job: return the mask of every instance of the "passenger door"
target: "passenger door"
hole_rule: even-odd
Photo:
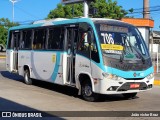
[[[75,84],[75,62],[76,50],[76,46],[78,38],[77,39],[78,33],[78,27],[75,25],[69,25],[71,26],[67,26],[65,31],[66,45],[66,52],[67,50],[66,59],[66,63],[65,61],[64,66],[66,65],[64,73],[65,71],[66,73],[66,78],[64,78],[64,81],[68,84]]]
[[[20,37],[20,32],[18,31],[14,31],[12,32],[11,33],[10,38],[8,39],[10,39],[8,43],[8,48],[6,52],[7,58],[6,57],[6,62],[7,68],[10,70],[8,71],[14,72],[18,72],[18,53],[20,40],[21,35]]]

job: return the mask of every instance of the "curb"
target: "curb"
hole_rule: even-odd
[[[0,59],[5,59],[7,57],[4,56],[0,56]]]
[[[154,80],[154,85],[160,85],[160,80]]]
[[[0,59],[5,59],[6,57],[6,55],[0,55]]]

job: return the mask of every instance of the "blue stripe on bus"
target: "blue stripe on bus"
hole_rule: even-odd
[[[105,70],[106,69],[104,72],[110,73],[121,77],[124,78],[144,78],[148,76],[150,74],[154,72],[153,67],[151,67],[145,70],[141,71],[124,71],[114,68],[105,66]],[[136,73],[136,76],[133,75]]]
[[[105,66],[102,64],[98,64],[94,62],[95,64],[105,72],[119,76],[123,78],[144,78],[148,76],[150,74],[154,72],[154,71],[153,67],[151,67],[145,70],[141,71],[125,71],[118,69],[106,66]],[[134,77],[134,75],[136,72],[136,77]]]
[[[91,60],[88,58],[79,54],[77,55],[84,57],[89,60],[94,64],[96,64],[97,68],[98,67],[104,72],[112,74],[119,76],[123,78],[127,78],[125,79],[130,78],[144,78],[148,76],[150,74],[154,72],[154,71],[153,67],[151,67],[145,70],[141,71],[125,71],[110,67],[106,66],[105,66],[101,63],[96,63],[95,61]],[[136,77],[133,76],[134,73],[136,73]]]
[[[56,61],[53,73],[52,74],[51,80],[52,79],[54,82],[56,80],[59,68],[60,62],[60,55],[61,53],[60,52],[56,52]]]

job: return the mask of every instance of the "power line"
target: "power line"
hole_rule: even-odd
[[[137,10],[138,11],[139,10],[148,9],[149,7],[149,9],[153,8],[157,8],[158,7],[159,9],[160,6],[158,5],[156,6],[154,6],[142,8],[138,8],[132,9],[136,11]],[[131,9],[127,10],[125,11],[131,11],[129,10]]]
[[[20,7],[15,6],[15,8],[16,8],[23,12],[31,17],[38,19],[40,18],[26,11]]]
[[[147,11],[144,12],[149,12],[152,13],[150,12],[160,11],[160,6],[153,6],[148,8],[151,10]],[[144,13],[143,8],[139,8],[137,9],[133,9],[133,12],[127,14],[133,14],[140,13]],[[130,10],[127,10],[127,12],[130,12]],[[145,9],[147,9],[146,7]]]

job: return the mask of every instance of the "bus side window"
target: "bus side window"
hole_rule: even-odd
[[[25,30],[22,32],[23,36],[20,44],[20,48],[23,49],[31,49],[32,33],[32,30]]]
[[[86,31],[79,31],[79,40],[77,48],[79,53],[85,55],[87,57],[89,57],[89,50],[90,52],[89,47],[88,34]]]
[[[78,53],[79,53],[87,57],[92,59],[94,61],[98,63],[100,62],[99,57],[97,46],[95,40],[94,34],[92,29],[91,26],[90,26],[86,23],[80,23],[79,34],[79,41],[77,45],[77,49]]]
[[[93,32],[92,33],[92,37],[93,35],[91,42],[91,48],[90,46],[91,50],[91,59],[96,62],[99,63],[100,62],[99,57],[97,46]]]
[[[33,49],[45,49],[46,37],[46,30],[44,29],[37,29],[39,30],[35,30],[34,33],[34,38],[32,46]]]
[[[9,49],[19,49],[20,33],[21,32],[17,32],[14,31],[10,32],[9,40],[7,49],[8,48]]]
[[[9,35],[9,40],[7,45],[7,49],[11,49],[11,45],[12,37],[12,32],[10,30]]]
[[[60,27],[54,27],[49,29],[48,44],[48,49],[57,50],[62,50],[63,48],[64,34],[64,28],[63,28],[59,26]]]

